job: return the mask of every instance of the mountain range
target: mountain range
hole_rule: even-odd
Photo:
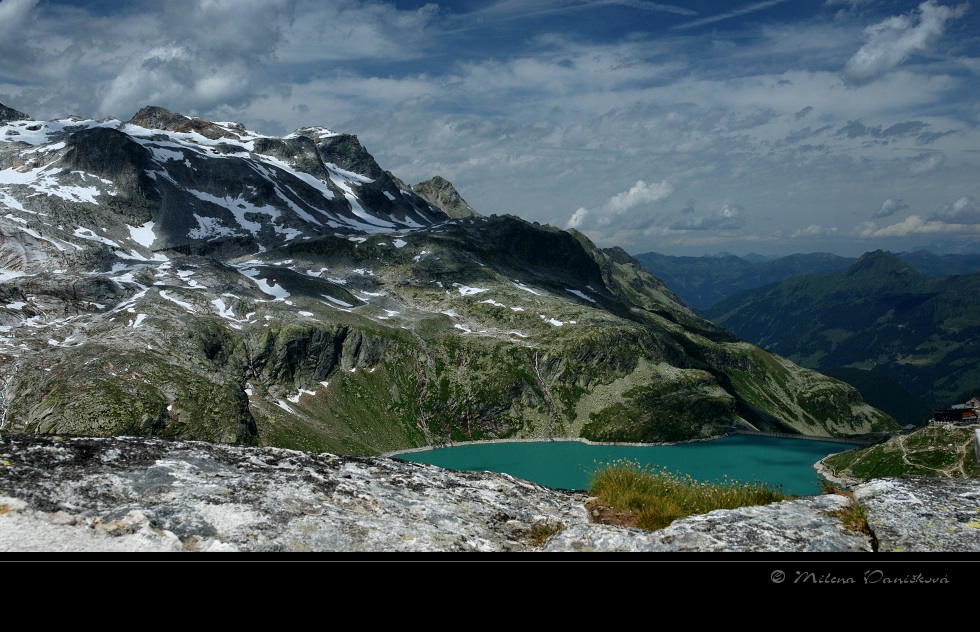
[[[943,408],[963,402],[979,393],[980,367],[976,361],[980,352],[980,273],[945,276],[925,276],[893,253],[879,250],[867,253],[841,272],[793,277],[767,286],[740,292],[699,313],[743,338],[805,366],[838,377],[861,387],[863,396],[901,421],[920,425],[928,421],[931,408]]]
[[[13,433],[156,436],[362,455],[476,439],[580,437],[598,441],[662,442],[702,438],[741,428],[832,437],[895,430],[895,420],[863,401],[856,389],[747,343],[698,315],[621,248],[600,249],[583,235],[502,215],[482,216],[442,177],[410,186],[380,167],[355,136],[310,126],[281,137],[263,135],[232,122],[213,122],[148,105],[128,120],[68,118],[42,121],[0,105],[0,430]]]
[[[738,256],[728,253],[707,256],[672,256],[651,252],[634,255],[644,268],[665,283],[687,305],[696,311],[704,310],[741,291],[753,289],[781,281],[794,276],[828,274],[843,271],[857,261],[857,257],[845,257],[826,252],[801,253],[775,258],[768,258],[757,255]],[[974,254],[950,254],[938,255],[926,250],[918,250],[911,252],[901,252],[894,255],[925,276],[948,276],[980,272],[980,257]]]

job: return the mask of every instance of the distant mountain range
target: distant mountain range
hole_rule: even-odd
[[[843,271],[858,260],[827,253],[796,254],[775,258],[767,258],[760,255],[748,255],[742,258],[726,252],[711,256],[671,256],[651,252],[635,255],[645,269],[665,283],[686,304],[694,310],[703,310],[738,292],[759,287],[795,276],[810,274],[827,274]],[[917,271],[928,276],[947,276],[980,272],[980,255],[962,254],[937,255],[924,250],[895,254]]]
[[[864,254],[842,272],[796,276],[774,284],[737,293],[698,313],[742,338],[788,358],[801,365],[846,380],[860,389],[864,397],[902,422],[921,423],[927,421],[931,408],[942,408],[980,394],[980,273],[932,277],[917,271],[901,257],[881,250]]]
[[[0,431],[88,435],[146,435],[355,454],[371,454],[478,439],[580,437],[600,441],[674,441],[714,436],[738,428],[832,436],[894,430],[895,420],[864,402],[856,389],[767,353],[700,317],[622,249],[599,249],[583,235],[506,216],[481,216],[441,177],[410,186],[382,168],[353,135],[310,126],[281,137],[259,134],[233,122],[213,122],[150,106],[128,120],[70,118],[42,121],[0,106]]]

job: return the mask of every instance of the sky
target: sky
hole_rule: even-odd
[[[619,246],[628,252],[699,256],[723,252],[777,256],[818,251],[853,257],[872,250],[980,253],[980,7],[969,1],[829,0],[464,0],[453,2],[294,0],[0,0],[0,102],[40,120],[70,116],[129,119],[146,104],[210,120],[239,122],[255,132],[278,136],[312,124],[355,135],[383,167],[410,185],[441,175],[481,214],[515,215],[527,220],[580,231],[601,247]]]

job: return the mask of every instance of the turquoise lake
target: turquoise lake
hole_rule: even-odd
[[[670,473],[686,475],[705,482],[722,483],[733,480],[749,484],[761,483],[781,487],[783,492],[802,496],[820,494],[820,476],[814,467],[815,463],[827,455],[852,449],[858,446],[836,442],[746,435],[733,435],[716,440],[663,446],[632,446],[592,445],[577,441],[545,441],[466,444],[396,455],[397,459],[434,465],[448,469],[505,473],[555,489],[585,490],[588,486],[590,474],[599,465],[622,459],[627,459],[658,469],[666,468]]]

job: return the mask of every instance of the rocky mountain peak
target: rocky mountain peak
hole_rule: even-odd
[[[848,276],[863,275],[879,275],[883,274],[893,276],[917,277],[921,275],[905,262],[893,253],[881,249],[865,253],[843,273]]]
[[[317,148],[325,162],[334,164],[343,169],[357,173],[376,180],[384,177],[385,173],[374,158],[360,142],[357,136],[352,134],[336,134],[328,136],[324,135],[317,139]]]
[[[926,279],[925,275],[921,274],[893,253],[882,250],[877,250],[865,253],[854,263],[838,275],[841,285],[856,295],[885,291],[902,292],[909,290]]]
[[[450,182],[440,176],[436,176],[428,180],[411,186],[412,190],[434,205],[442,209],[452,218],[477,217],[482,216],[466,202]]]
[[[0,103],[0,123],[5,123],[11,121],[25,120],[32,121],[34,119],[28,115],[4,105]]]
[[[244,127],[239,124],[229,124],[227,128],[203,119],[182,115],[158,106],[147,106],[140,109],[127,123],[150,129],[167,130],[182,133],[196,132],[209,139],[214,140],[224,138],[239,140],[241,134],[235,132],[245,132]]]

